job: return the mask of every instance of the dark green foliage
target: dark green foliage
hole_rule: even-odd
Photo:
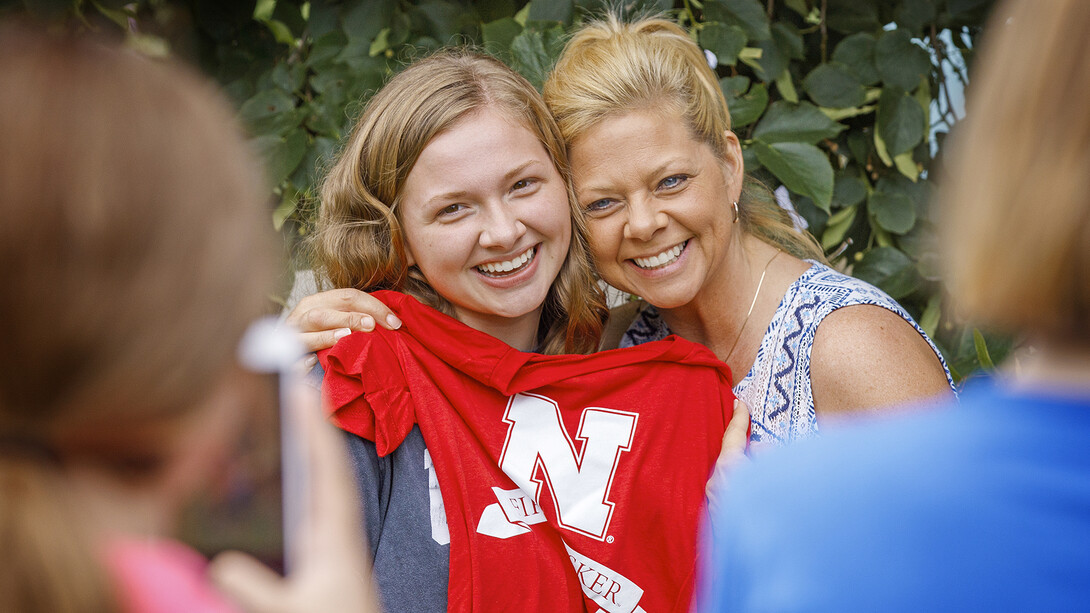
[[[714,55],[720,80],[750,173],[773,187],[785,185],[810,228],[837,265],[881,287],[903,303],[940,344],[953,367],[963,376],[985,361],[1001,361],[1010,344],[955,325],[943,312],[928,206],[933,160],[941,154],[942,137],[956,120],[950,84],[968,80],[964,58],[970,55],[993,0],[535,0],[253,0],[246,2],[139,0],[134,1],[24,0],[22,10],[92,28],[123,33],[135,47],[150,53],[174,53],[196,61],[228,90],[266,163],[276,199],[275,223],[296,238],[305,233],[314,210],[316,183],[367,97],[414,58],[447,44],[473,43],[504,60],[540,87],[560,51],[567,33],[608,4],[628,16],[665,11],[690,31],[694,40]]]

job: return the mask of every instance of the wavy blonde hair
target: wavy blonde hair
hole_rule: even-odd
[[[968,317],[1010,332],[1025,333],[1061,346],[1075,344],[1085,349],[1090,342],[1090,118],[1081,102],[1090,98],[1090,40],[1084,35],[1090,27],[1090,4],[1082,0],[1052,0],[1046,3],[1006,2],[997,8],[987,27],[979,64],[969,91],[969,110],[964,127],[952,134],[953,151],[939,201],[950,292]]]
[[[312,246],[320,270],[334,287],[350,287],[366,291],[392,289],[407,292],[427,304],[451,315],[450,303],[437,294],[418,269],[407,266],[403,232],[399,218],[399,204],[406,179],[424,149],[432,139],[464,117],[486,106],[497,107],[522,123],[536,135],[565,182],[574,231],[567,256],[545,299],[539,331],[539,343],[544,353],[589,353],[596,349],[606,313],[605,298],[597,283],[590,259],[584,223],[577,211],[569,173],[567,154],[559,130],[536,89],[529,82],[494,58],[463,49],[441,51],[417,62],[392,78],[366,105],[344,149],[323,182],[317,226]]]
[[[627,23],[611,12],[601,19],[586,24],[572,36],[544,86],[544,97],[559,126],[565,140],[569,144],[604,119],[640,109],[655,108],[680,112],[694,139],[706,143],[722,158],[725,154],[725,133],[731,128],[727,104],[715,74],[708,65],[704,53],[679,25],[666,19],[651,17]],[[741,228],[798,257],[824,261],[824,255],[813,237],[795,229],[788,215],[776,203],[766,187],[747,176],[739,203]]]

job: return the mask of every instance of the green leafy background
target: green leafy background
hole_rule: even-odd
[[[943,136],[962,115],[959,102],[975,43],[993,0],[646,0],[610,3],[627,14],[662,12],[673,16],[711,56],[730,107],[733,126],[743,144],[747,171],[772,187],[783,185],[835,266],[879,286],[903,304],[939,344],[957,378],[1001,361],[1012,343],[957,323],[944,305],[935,262],[931,175],[941,161]],[[540,87],[571,29],[605,7],[599,0],[420,0],[353,0],[141,1],[27,0],[0,4],[0,13],[26,12],[82,28],[114,33],[148,55],[178,55],[194,62],[226,88],[266,165],[275,202],[272,222],[293,245],[307,232],[315,209],[315,183],[368,96],[411,60],[447,44],[475,44],[498,56]]]

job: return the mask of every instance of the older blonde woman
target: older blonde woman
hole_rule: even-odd
[[[677,24],[657,18],[627,24],[611,17],[576,31],[546,84],[545,97],[570,148],[574,186],[587,221],[592,254],[602,279],[652,305],[641,310],[622,338],[621,347],[676,334],[708,346],[737,373],[736,393],[752,407],[754,442],[780,443],[814,434],[820,418],[842,412],[881,407],[901,401],[950,393],[950,383],[939,353],[905,311],[879,289],[828,268],[814,240],[797,232],[765,191],[746,180],[738,138],[730,130],[726,102],[700,50]]]

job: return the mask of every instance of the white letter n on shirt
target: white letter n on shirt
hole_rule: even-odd
[[[500,460],[501,469],[524,491],[533,493],[534,500],[539,503],[541,484],[547,485],[557,508],[559,522],[563,527],[600,540],[605,539],[614,505],[608,498],[621,453],[630,449],[639,414],[623,411],[592,407],[583,409],[576,438],[583,443],[578,452],[562,423],[559,406],[547,397],[530,394],[517,394],[510,398],[504,417],[509,427]],[[539,466],[544,479],[533,477]]]

